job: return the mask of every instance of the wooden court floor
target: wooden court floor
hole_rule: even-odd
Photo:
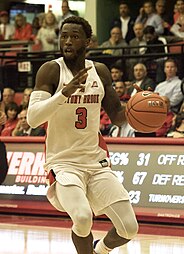
[[[76,252],[70,237],[70,230],[71,229],[57,226],[31,225],[31,223],[28,225],[19,224],[8,222],[5,223],[0,220],[0,254],[76,254]],[[138,234],[137,237],[130,242],[126,245],[122,247],[114,249],[111,253],[114,254],[184,254],[184,237],[158,235]],[[93,230],[94,238],[98,239],[104,236],[105,231],[101,230]]]

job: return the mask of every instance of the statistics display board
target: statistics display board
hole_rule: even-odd
[[[146,138],[127,138],[125,139],[106,139],[108,145],[112,167],[119,180],[125,187],[128,190],[131,202],[134,207],[160,208],[175,209],[183,210],[184,206],[184,151],[183,147],[184,141],[176,142],[170,144],[163,138],[163,143],[153,138],[148,139]],[[46,198],[47,187],[46,182],[46,175],[44,171],[43,165],[45,161],[44,142],[33,142],[26,139],[26,142],[5,140],[7,151],[7,155],[9,166],[8,174],[4,182],[0,187],[0,206],[3,207],[3,200],[42,201],[48,202]]]

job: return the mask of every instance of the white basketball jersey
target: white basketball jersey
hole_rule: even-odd
[[[46,163],[45,165],[46,169],[51,169],[53,165],[57,164],[60,165],[70,165],[83,167],[91,169],[100,161],[105,159],[107,156],[107,152],[99,146],[99,130],[100,114],[101,102],[104,96],[104,88],[92,61],[85,60],[85,67],[92,66],[92,67],[88,72],[88,76],[85,84],[85,88],[84,92],[79,89],[66,100],[64,104],[60,105],[60,110],[57,109],[54,115],[49,119],[46,142]],[[60,81],[56,93],[62,90],[64,84],[68,84],[73,78],[73,74],[67,67],[62,57],[55,60],[60,66]]]

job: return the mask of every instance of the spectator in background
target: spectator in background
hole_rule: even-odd
[[[34,129],[30,127],[27,121],[27,109],[24,109],[19,113],[18,118],[19,120],[15,128],[12,133],[12,136],[45,136],[45,129],[41,127],[38,127]]]
[[[114,87],[116,82],[119,81],[123,81],[123,73],[124,75],[122,68],[119,64],[113,64],[110,68],[111,75],[112,79],[112,86]]]
[[[134,20],[130,15],[130,10],[127,1],[121,1],[119,5],[119,12],[120,16],[118,18],[114,19],[113,24],[112,22],[112,27],[117,27],[117,26],[121,28],[122,33],[122,37],[128,44],[129,42],[129,41],[135,37],[133,28],[134,24]]]
[[[164,31],[163,35],[170,35],[171,33],[170,34],[170,29],[173,23],[173,20],[172,13],[170,13],[166,12],[166,1],[164,0],[157,0],[155,5],[156,13],[160,16],[162,20],[162,24],[164,29]]]
[[[184,16],[184,0],[177,0],[175,6],[176,11],[174,13],[174,23],[177,23],[179,18],[183,16]]]
[[[184,112],[179,112],[181,113],[178,113],[175,119],[175,123],[173,127],[169,132],[167,135],[167,137],[178,138],[184,138]]]
[[[15,91],[13,89],[9,88],[4,88],[3,90],[2,97],[2,101],[0,103],[0,111],[6,112],[5,111],[5,106],[9,103],[14,101]]]
[[[19,107],[15,102],[11,102],[5,106],[6,121],[3,127],[1,132],[1,136],[12,136],[12,132],[15,128],[18,122],[17,116],[19,112]]]
[[[153,26],[157,35],[162,35],[164,33],[164,29],[161,17],[157,14],[156,15],[154,7],[153,2],[148,0],[149,1],[145,1],[142,8],[140,9],[140,13],[135,22],[138,23],[142,22],[141,23],[145,26],[143,27],[149,26]]]
[[[166,96],[169,98],[170,102],[171,111],[177,114],[180,108],[183,101],[183,95],[181,89],[181,81],[177,75],[177,64],[174,59],[168,59],[165,61],[164,70],[166,77],[165,81],[162,82],[157,85],[155,89],[155,92],[162,96]]]
[[[178,12],[174,17],[174,23],[172,27],[171,26],[171,30],[172,34],[182,39],[184,39],[184,0],[178,0],[176,3],[178,11]]]
[[[168,97],[166,96],[162,96],[163,99],[167,106],[167,116],[165,121],[162,126],[162,127],[157,130],[156,131],[156,137],[166,137],[169,130],[171,129],[173,121],[175,115],[174,114],[170,109],[170,101]]]
[[[73,12],[70,10],[68,0],[63,0],[62,3],[61,9],[62,11],[62,15],[59,19],[58,26],[58,31],[60,30],[62,22],[67,18],[73,16],[74,16]]]
[[[15,17],[15,32],[12,39],[17,40],[28,40],[28,41],[32,39],[32,25],[26,21],[26,17],[20,13],[18,13]]]
[[[58,37],[56,33],[57,23],[56,16],[50,11],[48,11],[45,15],[44,22],[43,20],[42,26],[39,30],[35,39],[35,43],[36,45],[40,45],[42,51],[53,51],[58,49]]]
[[[146,41],[148,47],[147,48],[145,52],[146,54],[150,54],[165,53],[164,45],[162,41],[160,40],[159,39],[159,38],[156,32],[155,33],[155,29],[154,27],[149,25],[150,26],[146,26],[143,31],[145,41]],[[153,48],[152,46],[153,44]],[[158,47],[155,47],[156,46]]]
[[[35,16],[32,22],[32,30],[33,40],[35,38],[38,32],[41,27],[40,22],[40,20],[38,16]]]
[[[23,110],[21,109],[26,109],[28,107],[30,96],[33,90],[32,88],[25,88],[23,93],[23,97],[22,101],[20,105],[20,110],[19,111]]]
[[[108,48],[103,50],[103,54],[109,54],[115,56],[121,56],[123,53],[123,49],[116,49],[117,48],[123,47],[127,47],[128,45],[124,39],[122,37],[122,33],[120,28],[118,27],[113,27],[110,32],[110,37],[107,41],[103,42],[100,46],[100,48]],[[110,49],[114,47],[115,49]],[[124,50],[125,52],[128,50]]]
[[[15,31],[15,29],[14,25],[10,24],[9,21],[9,15],[7,11],[1,11],[0,14],[0,40],[11,40],[13,35]]]
[[[102,53],[98,50],[97,49],[99,45],[98,43],[98,39],[96,35],[93,34],[90,39],[90,42],[87,48],[86,55],[86,57],[94,56],[100,54]],[[93,50],[90,49],[95,49]]]
[[[103,108],[101,108],[100,115],[100,132],[102,135],[103,136],[107,136],[109,135],[109,131],[112,125],[111,121],[109,117]]]
[[[126,102],[130,99],[130,95],[128,94],[127,93],[126,86],[124,82],[122,81],[118,81],[116,82],[115,83],[115,90],[121,102],[125,101]]]
[[[140,57],[136,58],[130,58],[126,60],[126,68],[128,75],[128,79],[131,80],[133,79],[133,68],[135,64],[139,63],[144,61],[144,58],[141,58],[141,55],[144,55],[146,50],[146,47],[143,47],[147,44],[144,38],[143,29],[144,31],[144,25],[141,23],[135,23],[134,28],[135,38],[134,38],[129,42],[130,50],[130,55],[136,55]]]
[[[139,63],[134,66],[134,80],[130,81],[126,81],[125,83],[128,88],[128,94],[131,96],[136,95],[134,94],[138,91],[134,88],[133,84],[135,84],[141,88],[143,90],[148,90],[148,88],[151,88],[154,92],[155,86],[156,86],[154,81],[150,78],[147,75],[147,71],[146,67],[143,63]]]
[[[152,26],[146,26],[143,31],[145,40],[146,40],[147,46],[147,50],[146,48],[145,54],[153,54],[153,56],[151,57],[145,58],[144,64],[146,65],[148,71],[153,73],[153,79],[158,83],[164,80],[165,76],[163,69],[164,69],[164,65],[165,57],[164,53],[166,53],[165,50],[164,44],[159,38],[155,31],[155,28]],[[159,57],[156,55],[160,53],[163,53],[163,56]]]

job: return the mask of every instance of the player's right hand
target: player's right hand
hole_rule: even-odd
[[[67,97],[69,97],[78,89],[84,89],[85,85],[84,85],[86,81],[88,75],[87,71],[93,67],[91,66],[86,68],[85,68],[79,71],[74,77],[68,84],[64,84],[64,88],[62,90],[62,94]]]

